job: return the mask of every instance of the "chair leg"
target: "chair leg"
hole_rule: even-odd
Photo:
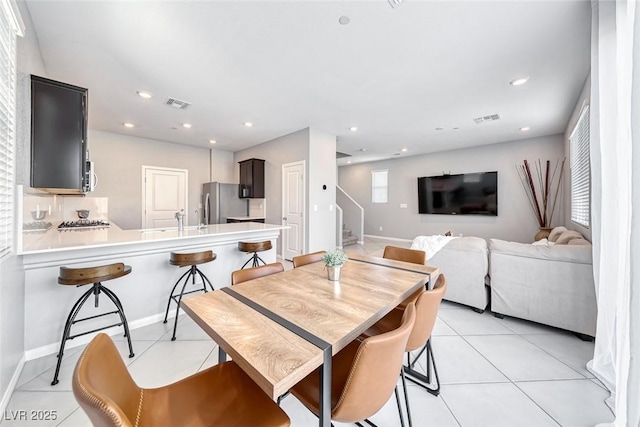
[[[170,293],[167,304],[167,307],[165,313],[165,317],[163,323],[167,323],[168,314],[170,306],[170,304],[173,298],[174,293],[176,288],[180,282],[186,275],[190,273],[190,270],[187,270],[176,282]]]
[[[253,261],[253,256],[247,260],[243,265],[241,268],[242,269],[244,269],[247,265],[248,264]]]
[[[409,427],[412,427],[412,418],[410,410],[410,405],[408,396],[408,392],[406,384],[406,379],[405,374],[403,369],[401,369],[400,374],[402,381],[406,409]],[[399,413],[400,411],[400,407],[398,407]]]
[[[129,358],[133,358],[135,355],[133,349],[127,320],[121,302],[115,293],[114,293],[109,289],[100,284],[101,289],[111,300],[116,306],[124,328],[125,336],[127,338],[129,350],[130,350]]]
[[[52,386],[58,384],[59,381],[58,378],[65,346],[67,340],[70,334],[70,329],[78,313],[84,304],[88,299],[94,292],[94,287],[96,286],[95,283],[93,287],[87,291],[77,300],[69,314],[65,324],[60,347],[57,357],[58,358],[53,380],[51,384]]]
[[[200,276],[203,282],[203,290],[204,292],[208,292],[206,285],[207,283],[213,292],[215,289],[208,278],[201,272],[201,270],[196,267],[196,271]]]
[[[438,396],[440,392],[440,384],[434,357],[433,354],[430,339],[429,339],[423,348],[412,362],[408,363],[408,366],[404,366],[403,369],[407,375],[407,379],[427,390],[432,395]],[[426,365],[427,374],[426,376],[413,368],[418,358],[426,351],[427,367]],[[431,368],[435,376],[435,387],[431,387]]]
[[[172,341],[176,341],[176,333],[179,314],[180,307],[183,294],[191,276],[195,275],[194,269],[196,268],[194,264],[189,271],[189,275],[187,276],[181,289],[181,291],[176,302],[177,303],[176,312],[173,331],[173,335],[171,339]]]
[[[396,385],[394,392],[400,420],[400,423],[401,427],[405,427],[404,418],[402,412],[400,399],[398,390],[398,386]],[[370,421],[366,420],[364,421],[366,421],[370,423]]]

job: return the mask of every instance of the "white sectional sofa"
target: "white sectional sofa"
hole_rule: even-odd
[[[488,291],[485,285],[485,280],[488,270],[488,261],[487,244],[484,239],[476,237],[460,237],[452,240],[448,243],[427,261],[428,265],[437,266],[447,279],[447,289],[443,299],[470,306],[477,311],[483,311],[488,305]]]
[[[592,249],[590,244],[582,239],[550,246],[527,244],[491,239],[489,243],[490,262],[489,273],[491,284],[491,309],[494,313],[516,317],[568,330],[591,337],[595,336],[597,309],[592,264]],[[574,232],[569,232],[572,239],[576,237]],[[570,236],[561,234],[559,238]]]

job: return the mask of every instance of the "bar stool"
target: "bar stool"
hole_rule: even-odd
[[[270,240],[266,241],[258,242],[238,242],[238,249],[243,252],[248,253],[252,253],[251,259],[250,257],[240,269],[244,269],[251,261],[252,263],[251,267],[256,267],[260,265],[260,261],[264,266],[267,263],[259,257],[258,252],[266,251],[271,249],[272,245]]]
[[[170,264],[180,267],[186,266],[190,267],[176,282],[170,294],[168,301],[163,323],[167,324],[168,313],[172,299],[177,305],[173,332],[172,341],[176,341],[176,334],[180,305],[183,295],[198,292],[208,292],[206,285],[207,283],[213,292],[215,290],[208,278],[197,267],[197,265],[207,263],[213,261],[217,258],[216,254],[210,250],[194,253],[176,253],[172,252],[170,255]],[[203,285],[202,289],[196,289],[191,291],[185,292],[186,285],[191,277],[193,285],[195,285],[196,274],[200,276]],[[180,293],[174,294],[177,286],[184,277],[184,283],[181,289]]]
[[[72,285],[77,287],[89,284],[93,284],[92,288],[85,292],[74,305],[66,321],[59,352],[57,356],[57,365],[51,386],[57,384],[66,341],[81,336],[116,326],[123,326],[125,335],[127,339],[130,352],[129,357],[134,357],[128,324],[120,301],[116,294],[104,286],[101,282],[128,275],[131,271],[131,267],[122,263],[117,263],[103,266],[83,268],[74,268],[60,267],[58,281],[62,285]],[[116,310],[76,320],[78,313],[92,294],[95,296],[95,307],[99,307],[99,296],[102,292],[115,304]],[[112,324],[75,335],[71,335],[71,327],[77,323],[112,314],[118,314],[121,322]]]

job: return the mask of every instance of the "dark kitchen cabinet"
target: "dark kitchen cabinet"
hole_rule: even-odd
[[[88,186],[86,158],[87,114],[87,89],[31,75],[31,187],[44,189],[60,194],[80,194],[86,191]]]
[[[240,168],[239,198],[265,198],[265,192],[264,167],[265,160],[253,158],[239,162]]]

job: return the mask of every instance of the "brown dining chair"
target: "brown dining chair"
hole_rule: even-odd
[[[415,303],[416,313],[416,321],[406,345],[407,365],[403,367],[401,374],[409,423],[410,427],[412,424],[406,384],[404,373],[408,374],[407,379],[423,387],[430,393],[437,396],[440,391],[440,384],[432,349],[430,339],[437,317],[438,309],[446,289],[447,282],[444,275],[440,273],[432,290],[422,290]],[[369,337],[385,333],[393,329],[404,315],[405,309],[401,307],[397,307],[368,329],[362,336]],[[414,369],[416,363],[423,353],[426,355],[426,376]],[[412,362],[410,351],[420,350]],[[432,388],[432,372],[435,378],[435,384]]]
[[[385,246],[383,254],[383,258],[388,259],[412,263],[416,264],[425,265],[427,260],[425,251],[392,246]],[[420,289],[413,294],[400,304],[401,307],[405,307],[410,301],[415,302],[422,290]]]
[[[410,303],[393,329],[385,333],[370,337],[363,340],[354,340],[332,358],[331,407],[331,420],[360,425],[359,421],[365,420],[369,424],[368,418],[380,410],[394,391],[400,416],[401,424],[404,425],[397,385],[398,376],[401,371],[403,354],[416,317],[414,304]],[[313,414],[319,415],[318,393],[319,387],[319,375],[315,370],[290,390]]]
[[[277,273],[284,271],[284,266],[279,262],[269,264],[251,268],[238,270],[232,272],[231,277],[231,285],[235,285],[244,282],[261,277]]]
[[[327,251],[318,251],[315,252],[298,256],[292,258],[294,268],[300,267],[308,264],[316,262],[321,261],[322,257]]]
[[[233,362],[224,362],[169,385],[158,388],[148,389],[138,387],[131,377],[112,340],[105,334],[100,333],[93,339],[83,353],[76,365],[72,383],[74,396],[88,416],[95,427],[189,426],[193,427],[218,426],[290,426],[290,418]]]

